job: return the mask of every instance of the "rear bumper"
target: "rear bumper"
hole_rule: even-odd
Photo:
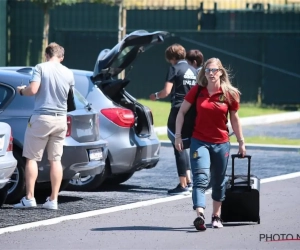
[[[112,146],[109,141],[109,156],[112,174],[120,174],[124,173],[133,172],[144,169],[152,168],[156,166],[159,160],[160,146],[160,142],[156,136],[149,138],[137,138],[134,145],[130,144],[120,150],[120,146],[117,148]]]
[[[102,161],[94,161],[83,163],[77,163],[73,164],[70,168],[70,170],[73,170],[73,172],[72,179],[76,173],[80,173],[81,176],[96,175],[101,174],[103,171],[105,167],[105,161],[101,160]]]
[[[10,152],[4,156],[0,158],[0,189],[4,187],[10,179],[10,178],[14,171],[17,165],[17,160],[14,158],[12,153]]]
[[[75,141],[71,138],[66,138],[64,148],[63,155],[61,161],[63,168],[63,180],[72,179],[78,172],[81,176],[92,175],[96,175],[102,173],[105,167],[105,163],[107,156],[108,151],[107,146],[107,142],[103,140],[87,143],[79,143]],[[39,171],[38,182],[46,182],[50,181],[49,171],[50,167],[46,155],[48,154],[44,154],[43,160],[39,166]],[[89,156],[89,149],[102,149],[102,159],[95,161],[90,161]]]
[[[102,173],[105,167],[105,161],[107,156],[107,152],[108,150],[106,145],[101,145],[103,146],[96,145],[98,146],[81,147],[79,150],[78,147],[66,147],[64,154],[69,155],[72,157],[65,160],[63,165],[68,167],[64,169],[64,179],[71,179],[78,173],[82,176],[92,175],[96,175]],[[95,161],[91,161],[90,162],[88,152],[92,149],[101,149],[103,154],[102,159],[100,160]]]

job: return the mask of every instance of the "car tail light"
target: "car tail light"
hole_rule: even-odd
[[[100,112],[107,118],[114,123],[121,127],[130,127],[134,126],[135,120],[135,119],[134,115],[132,111],[128,109],[118,108],[110,108],[106,109],[102,109]]]
[[[7,152],[9,151],[13,151],[13,137],[11,132],[9,143],[8,145]]]
[[[67,130],[66,137],[67,137],[71,136],[71,132],[72,120],[71,116],[67,116]]]
[[[150,112],[151,125],[155,125],[154,124],[153,114],[151,110],[150,110],[149,114]]]

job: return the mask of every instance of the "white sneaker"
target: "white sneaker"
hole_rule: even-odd
[[[59,209],[58,208],[58,204],[57,200],[50,200],[50,197],[48,197],[42,207],[46,209],[55,210]]]
[[[36,201],[35,198],[29,199],[28,199],[25,197],[23,197],[20,201],[20,203],[14,205],[13,208],[22,209],[37,207]]]

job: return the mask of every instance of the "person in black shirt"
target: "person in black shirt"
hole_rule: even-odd
[[[186,54],[186,58],[187,62],[195,68],[196,68],[197,72],[198,75],[202,67],[204,60],[204,58],[202,52],[200,50],[192,49],[193,50],[189,50]]]
[[[189,91],[196,83],[196,79],[197,73],[195,68],[188,64],[189,63],[185,60],[186,56],[186,51],[184,47],[179,44],[173,44],[166,49],[165,54],[165,58],[171,65],[168,72],[164,88],[160,91],[150,95],[150,99],[154,101],[158,99],[166,98],[171,93],[171,108],[168,120],[168,128],[176,126],[175,125],[177,114],[185,96]],[[172,195],[181,194],[188,194],[192,189],[192,185],[190,173],[191,171],[189,157],[187,150],[177,151],[173,143],[174,151],[179,179],[179,184],[173,189],[168,190],[168,194]]]

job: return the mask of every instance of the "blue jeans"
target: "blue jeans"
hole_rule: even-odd
[[[191,168],[193,176],[193,192],[192,190],[193,208],[195,209],[199,207],[206,208],[205,193],[210,182],[212,187],[212,199],[220,202],[225,199],[225,177],[228,161],[230,150],[230,143],[228,142],[220,144],[217,144],[205,142],[192,138],[191,141],[190,152],[190,156]]]

